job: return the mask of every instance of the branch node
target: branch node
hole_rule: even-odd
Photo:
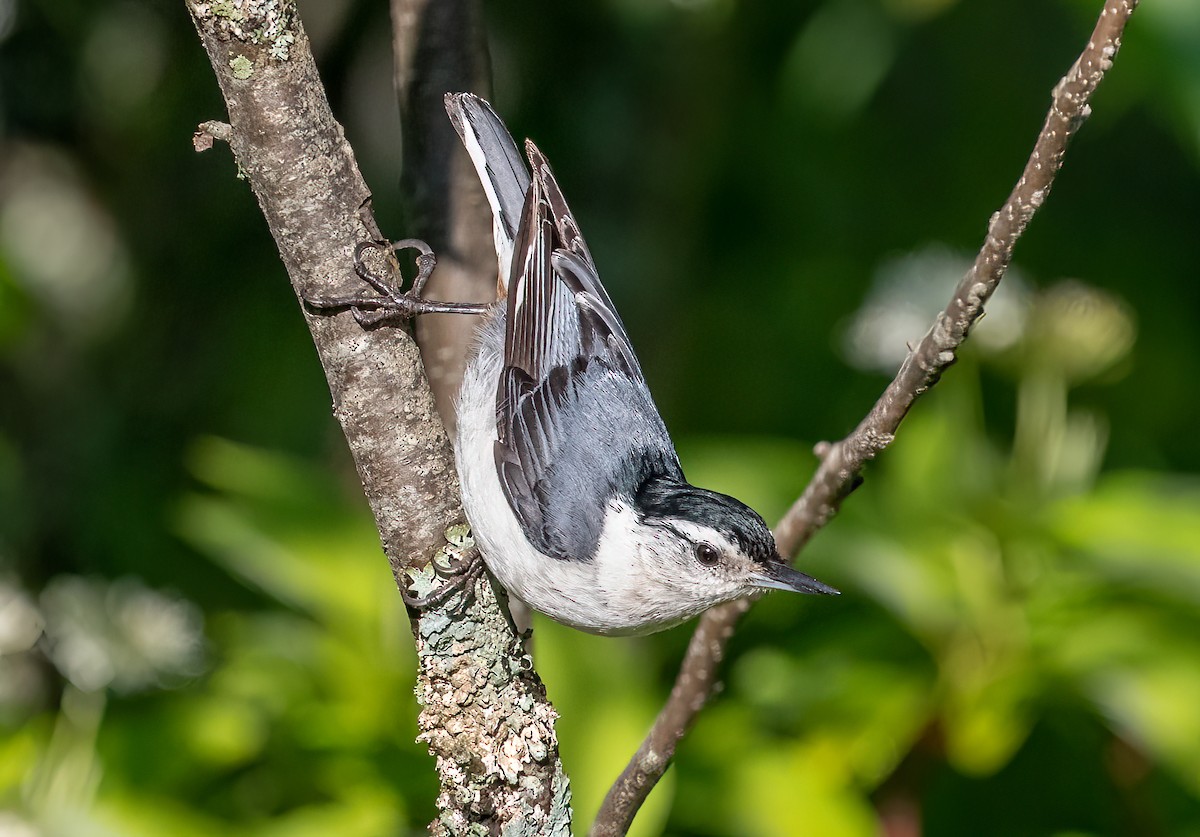
[[[227,123],[213,120],[201,123],[193,135],[193,142],[194,150],[199,153],[210,149],[216,140],[229,143],[232,137],[232,126]]]

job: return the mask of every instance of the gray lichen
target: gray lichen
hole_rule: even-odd
[[[417,648],[422,670],[415,691],[423,708],[419,718],[420,736],[436,759],[443,787],[437,804],[443,813],[433,825],[434,834],[489,834],[488,823],[506,823],[501,833],[515,837],[570,834],[569,784],[557,758],[556,716],[519,638],[498,610],[490,582],[482,578],[471,592],[453,595],[441,612],[423,612],[416,623]],[[472,548],[467,533],[447,530],[448,552]],[[409,573],[426,582],[424,573]]]

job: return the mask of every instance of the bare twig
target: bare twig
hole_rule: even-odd
[[[836,514],[865,464],[890,444],[899,425],[916,399],[936,383],[943,371],[955,361],[957,351],[1010,264],[1013,248],[1049,192],[1070,140],[1090,112],[1088,100],[1111,65],[1127,22],[1139,0],[1107,0],[1086,49],[1053,91],[1051,107],[1023,173],[1003,207],[991,218],[986,239],[973,265],[923,340],[910,352],[897,375],[858,427],[840,443],[818,445],[821,464],[805,490],[774,530],[781,554],[793,556]],[[725,647],[749,601],[738,601],[711,609],[701,618],[670,696],[644,742],[610,790],[590,831],[592,837],[609,837],[625,834],[641,804],[668,766],[677,745],[711,695]]]
[[[205,123],[200,132],[227,140],[258,201],[298,296],[337,295],[358,290],[351,254],[359,242],[381,237],[369,208],[370,196],[340,127],[333,118],[292,0],[243,0],[237,4],[189,0],[187,4],[223,92],[229,112],[229,125]],[[420,734],[436,757],[442,786],[434,834],[514,833],[568,835],[568,786],[558,758],[553,708],[486,580],[479,580],[466,596],[453,596],[429,609],[410,612],[420,667],[416,692],[424,705]],[[416,346],[404,329],[362,330],[349,314],[330,316],[304,312],[333,396],[334,412],[343,428],[398,586],[425,595],[436,582],[429,566],[436,552],[465,551],[458,483],[446,433],[436,412]]]

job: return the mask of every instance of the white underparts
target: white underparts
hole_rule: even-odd
[[[658,630],[688,619],[706,606],[646,579],[663,578],[663,553],[655,533],[640,525],[634,509],[615,500],[604,509],[605,521],[599,554],[572,559],[552,558],[531,547],[501,488],[495,462],[496,422],[496,396],[502,361],[504,318],[500,302],[480,325],[478,352],[469,365],[459,395],[456,457],[466,514],[489,569],[510,594],[556,620],[585,631],[602,634],[633,634]]]

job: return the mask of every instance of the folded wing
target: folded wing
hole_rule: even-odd
[[[624,326],[598,278],[595,265],[551,170],[536,145],[525,143],[532,170],[532,180],[515,243],[513,269],[506,309],[505,362],[497,393],[498,440],[494,451],[500,482],[528,538],[541,551],[555,558],[586,560],[594,555],[603,525],[603,515],[596,514],[613,496],[630,498],[649,476],[682,476],[672,444],[650,396]]]
[[[548,163],[533,143],[525,143],[532,177],[505,125],[487,102],[471,94],[447,94],[446,108],[475,165],[493,213],[493,226],[501,283],[506,285],[504,363],[497,390],[495,463],[502,488],[530,543],[547,555],[564,560],[587,560],[594,556],[603,525],[603,515],[595,513],[615,496],[630,499],[648,478],[658,476],[682,477],[674,448],[650,396],[624,326],[598,277],[594,262]]]

